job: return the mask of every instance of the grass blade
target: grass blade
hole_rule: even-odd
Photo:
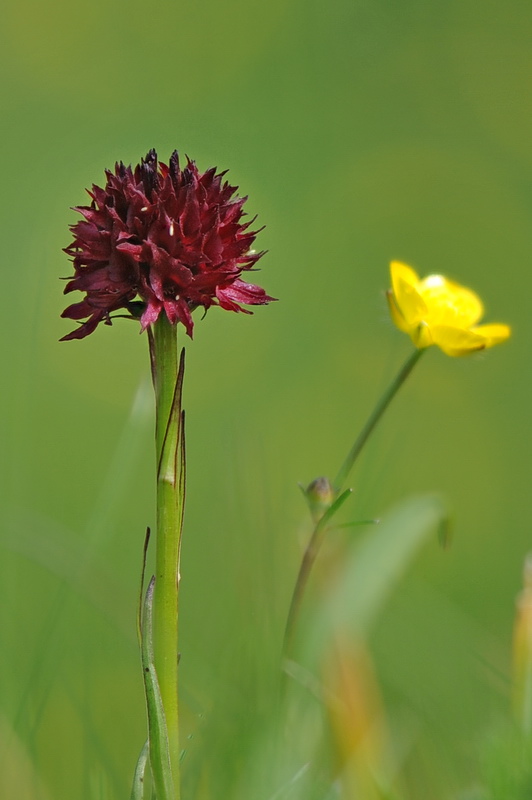
[[[437,495],[423,495],[408,499],[383,517],[379,525],[371,529],[353,550],[332,590],[324,602],[307,638],[307,644],[313,652],[322,652],[328,641],[332,626],[354,630],[357,634],[365,635],[411,561],[429,534],[438,529],[448,516],[444,503]]]

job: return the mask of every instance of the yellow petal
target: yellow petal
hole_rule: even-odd
[[[419,277],[414,269],[403,263],[396,261],[392,261],[390,265],[390,271],[391,275],[392,287],[395,293],[396,288],[395,283],[396,279],[400,278],[407,283],[416,288],[420,281]]]
[[[476,293],[469,289],[453,282],[440,275],[429,275],[420,282],[418,291],[427,305],[427,322],[432,325],[444,325],[460,328],[468,328],[476,323],[482,316],[484,311],[482,302]]]
[[[499,343],[506,341],[511,335],[511,329],[508,325],[493,323],[474,327],[470,330],[478,335],[482,335],[486,340],[486,347],[491,347]]]
[[[484,349],[488,346],[486,337],[467,329],[461,328],[455,328],[450,326],[440,325],[431,328],[434,344],[438,345],[443,352],[450,356],[457,357],[466,355],[470,353]]]
[[[413,269],[400,262],[392,262],[390,266],[392,285],[395,303],[399,312],[404,319],[405,327],[398,326],[402,330],[410,332],[425,318],[427,311],[427,306],[417,290],[419,283],[419,278]]]
[[[411,327],[407,325],[406,321],[399,310],[395,301],[395,298],[392,290],[388,290],[386,293],[390,314],[394,323],[398,329],[406,333],[411,333]]]

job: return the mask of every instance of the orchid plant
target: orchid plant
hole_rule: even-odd
[[[185,500],[185,433],[182,394],[185,362],[183,348],[179,355],[178,324],[192,337],[194,309],[217,306],[230,311],[252,313],[240,304],[263,305],[273,300],[263,289],[242,279],[242,274],[252,269],[264,253],[251,250],[258,231],[251,231],[243,209],[245,201],[214,167],[201,174],[190,159],[182,169],[177,151],[171,155],[168,165],[160,162],[154,149],[133,169],[117,163],[114,172],[107,171],[105,187],[93,186],[89,193],[92,204],[75,208],[85,218],[72,226],[73,241],[65,250],[73,260],[74,276],[67,284],[64,292],[82,291],[86,297],[66,309],[62,316],[82,323],[62,339],[81,339],[92,333],[101,322],[110,326],[118,315],[140,320],[141,331],[147,330],[156,407],[156,482],[157,496],[156,573],[139,612],[139,631],[148,718],[148,743],[142,750],[135,776],[133,797],[142,797],[144,772],[149,760],[157,800],[177,800],[180,796],[180,765],[178,681],[178,621],[181,541]]]

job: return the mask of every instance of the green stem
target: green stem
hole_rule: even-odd
[[[153,606],[154,628],[154,661],[166,722],[171,766],[175,791],[175,800],[179,800],[179,760],[180,756],[178,722],[178,601],[180,552],[185,490],[184,437],[184,414],[181,409],[181,396],[184,366],[184,349],[178,367],[177,346],[177,326],[170,324],[162,313],[149,332],[152,372],[156,403],[157,525],[156,548],[156,570]]]
[[[326,522],[330,518],[326,513],[318,520],[315,523],[311,537],[305,550],[289,607],[285,629],[283,647],[283,652],[286,658],[290,655],[292,648],[293,637],[295,629],[295,625],[305,588],[313,565],[326,532]]]
[[[333,484],[337,491],[340,491],[363,447],[390,403],[420,358],[425,349],[415,349],[403,365],[394,379],[388,388],[381,397],[353,445],[339,471]]]
[[[291,600],[285,629],[283,650],[285,657],[289,656],[291,650],[295,624],[307,583],[327,529],[327,525],[334,514],[343,503],[349,491],[340,492],[353,466],[369,437],[392,400],[420,358],[424,350],[416,349],[407,359],[388,388],[379,400],[348,454],[337,475],[333,485],[336,493],[336,499],[326,511],[315,522],[311,536],[304,553]]]

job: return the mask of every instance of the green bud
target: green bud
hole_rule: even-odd
[[[336,498],[336,492],[327,477],[319,477],[312,481],[304,491],[309,507],[312,516],[315,520],[319,520],[330,507]]]

